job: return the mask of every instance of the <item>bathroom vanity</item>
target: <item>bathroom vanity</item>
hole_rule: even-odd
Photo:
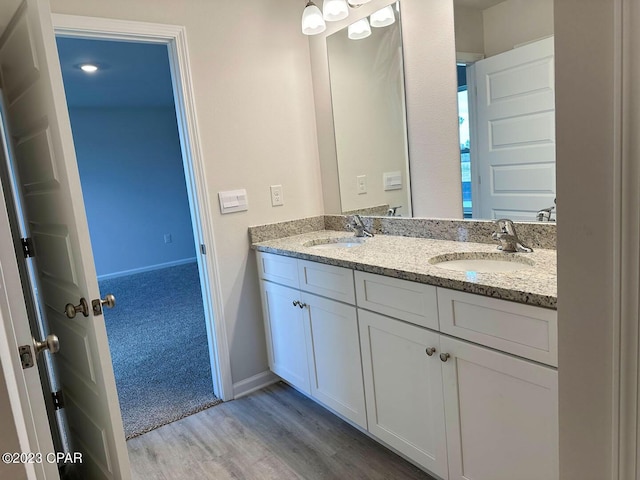
[[[383,235],[358,241],[344,231],[317,231],[255,243],[270,367],[282,379],[439,478],[455,480],[558,479],[558,430],[556,260],[555,250],[536,249],[528,254],[505,254],[499,259],[519,265],[497,267],[499,271],[491,271],[496,245]],[[480,260],[478,271],[446,266],[444,262],[463,259]]]

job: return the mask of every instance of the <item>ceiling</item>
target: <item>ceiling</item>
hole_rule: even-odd
[[[506,0],[454,0],[454,5],[461,7],[471,8],[479,10],[483,10],[491,7],[500,3],[504,2]]]
[[[58,37],[57,42],[68,105],[72,107],[156,107],[173,105],[173,95],[167,45],[156,44]],[[93,63],[101,68],[91,75],[80,70],[79,65],[85,63]]]

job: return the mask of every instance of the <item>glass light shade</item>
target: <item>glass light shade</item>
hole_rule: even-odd
[[[385,27],[394,23],[395,21],[395,17],[392,6],[389,5],[371,14],[370,19],[370,23],[371,27]]]
[[[354,40],[363,39],[371,35],[371,29],[368,21],[366,17],[348,26],[348,38]]]
[[[323,7],[323,16],[324,20],[329,21],[338,21],[344,19],[348,16],[349,12],[348,7],[346,0],[324,0]]]
[[[372,0],[348,0],[349,5],[354,6],[359,6],[370,2]]]
[[[302,19],[302,33],[306,35],[313,35],[321,33],[326,30],[326,24],[323,18],[322,13],[318,7],[311,2],[309,2],[303,12]]]

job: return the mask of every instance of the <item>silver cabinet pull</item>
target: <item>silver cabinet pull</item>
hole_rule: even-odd
[[[87,302],[84,297],[80,299],[80,303],[75,306],[71,303],[66,304],[65,309],[65,313],[67,317],[71,319],[75,318],[77,313],[82,313],[84,317],[89,317],[89,307]]]
[[[442,362],[446,362],[450,357],[450,354],[448,353],[440,353],[440,355],[439,355]]]
[[[60,346],[59,340],[57,336],[53,334],[50,334],[42,341],[33,340],[34,348],[36,355],[45,350],[49,350],[50,353],[58,353]]]

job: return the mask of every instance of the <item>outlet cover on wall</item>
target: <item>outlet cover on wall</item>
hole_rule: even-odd
[[[270,189],[271,191],[271,202],[272,206],[280,206],[284,205],[283,192],[282,185],[271,185]]]
[[[367,192],[367,184],[366,175],[361,175],[356,177],[357,183],[357,192],[359,195],[362,194],[366,194]]]
[[[169,233],[165,234],[164,235],[164,243],[167,244],[172,243],[172,235]]]

